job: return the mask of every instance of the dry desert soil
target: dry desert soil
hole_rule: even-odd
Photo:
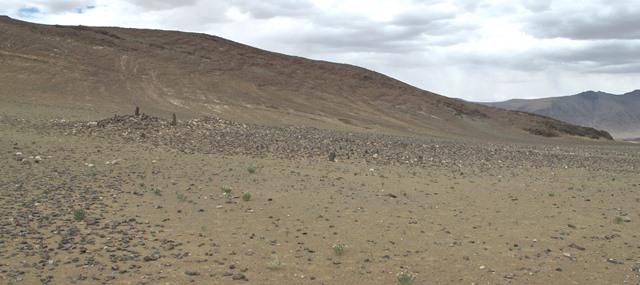
[[[173,127],[169,118],[113,114],[3,102],[0,106],[0,212],[0,281],[5,284],[399,284],[398,273],[404,273],[415,280],[404,284],[640,284],[640,153],[637,144],[550,141],[536,144],[441,140],[354,133],[291,126],[271,127],[236,123],[216,118],[181,119]],[[335,152],[335,161],[329,161],[328,153]],[[333,248],[344,244],[343,252]]]

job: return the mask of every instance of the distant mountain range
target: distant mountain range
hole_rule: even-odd
[[[501,102],[489,103],[484,104],[509,110],[515,110],[533,113],[551,117],[566,122],[607,131],[616,139],[635,139],[640,138],[640,89],[625,94],[616,95],[598,91],[587,91],[575,95],[559,97],[536,99],[515,99]]]

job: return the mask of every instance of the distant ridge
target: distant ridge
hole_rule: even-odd
[[[598,91],[588,91],[569,96],[535,99],[517,99],[487,104],[493,106],[510,110],[516,110],[534,113],[547,116],[570,123],[608,131],[614,138],[621,139],[629,139],[640,138],[640,90],[634,90],[634,91],[619,95],[616,95]]]
[[[405,135],[488,140],[528,141],[545,137],[611,139],[609,133],[568,124],[546,117],[494,108],[449,98],[414,87],[379,73],[354,66],[306,59],[262,50],[211,35],[171,31],[102,27],[44,25],[15,20],[8,17],[0,17],[0,87],[0,101],[101,110],[105,112],[131,113],[136,105],[146,112],[161,114],[177,113],[180,117],[215,116],[241,122],[275,125],[290,124],[335,129],[389,133]]]

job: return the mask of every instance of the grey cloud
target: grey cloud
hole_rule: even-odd
[[[58,14],[68,12],[73,12],[77,9],[81,9],[85,7],[94,3],[94,1],[78,0],[42,0],[34,2],[43,7],[43,12],[53,14]]]
[[[550,0],[522,0],[521,5],[526,9],[532,12],[536,13],[540,13],[546,11],[550,9]]]
[[[525,31],[536,37],[543,38],[564,38],[584,40],[589,39],[640,39],[640,2],[634,1],[612,1],[601,6],[588,7],[590,9],[566,9],[560,8],[548,10],[542,13],[536,14],[528,18],[524,26]]]
[[[619,74],[635,74],[640,73],[640,62],[635,62],[633,63],[629,63],[613,65],[598,67],[596,67],[589,71],[589,73],[596,73]]]
[[[478,27],[470,24],[455,24],[456,11],[443,11],[433,7],[422,5],[411,11],[400,14],[389,21],[383,22],[377,22],[358,15],[333,15],[312,17],[314,28],[313,33],[301,35],[297,40],[300,44],[311,45],[317,50],[324,49],[346,52],[376,52],[384,54],[402,53],[425,50],[438,46],[450,46],[465,41],[468,34]]]
[[[457,1],[453,1],[454,5],[462,11],[467,12],[475,12],[478,8],[482,2],[481,1],[473,0],[455,0]]]
[[[153,10],[167,10],[179,8],[179,7],[194,6],[197,4],[197,0],[129,0],[129,2],[141,8]]]
[[[464,40],[463,38],[455,33],[448,34],[441,31],[449,27],[401,26],[389,24],[385,25],[370,25],[366,23],[353,24],[341,27],[320,27],[311,33],[302,35],[297,39],[300,44],[313,45],[319,50],[324,49],[334,51],[349,52],[374,52],[384,54],[404,53],[416,51],[423,51],[428,50],[436,46],[444,46],[456,44]]]
[[[250,14],[253,18],[260,19],[268,19],[280,16],[287,17],[299,18],[311,15],[316,12],[313,4],[307,1],[287,0],[259,1],[242,0],[238,1],[228,1],[229,4],[236,7],[242,11]]]
[[[554,62],[571,65],[584,66],[586,71],[619,70],[625,70],[625,72],[640,72],[640,69],[634,69],[629,67],[638,67],[640,60],[637,56],[640,52],[640,43],[630,43],[622,41],[607,41],[603,42],[585,43],[583,46],[575,48],[567,48],[550,52],[544,52],[540,55]]]
[[[397,15],[388,24],[404,28],[402,29],[413,30],[432,35],[440,35],[455,32],[453,21],[455,20],[456,15],[455,11],[443,11],[425,6]]]
[[[453,53],[449,55],[449,61],[461,63],[472,66],[490,66],[494,68],[527,72],[536,72],[546,70],[551,67],[581,73],[640,73],[640,60],[637,56],[640,52],[640,43],[628,43],[623,41],[592,42],[585,42],[576,47],[567,47],[563,46],[536,48],[521,52],[503,53],[490,52],[466,53]]]
[[[406,52],[417,48],[410,43],[410,39],[404,37],[402,33],[394,30],[383,27],[353,27],[338,29],[323,29],[304,36],[299,40],[306,44],[316,45],[317,49],[325,49],[333,51],[354,52],[368,52],[391,53]]]

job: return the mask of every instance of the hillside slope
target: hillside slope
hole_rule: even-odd
[[[547,136],[579,136],[611,139],[606,132],[566,124],[549,118],[508,111],[452,99],[416,88],[381,74],[353,66],[312,60],[265,51],[209,35],[169,31],[100,27],[41,25],[0,17],[0,87],[0,99],[11,102],[94,109],[104,112],[131,113],[137,105],[145,112],[161,115],[176,113],[180,116],[216,116],[237,121],[272,125],[295,124],[338,129],[443,137],[483,139],[530,140],[533,134]]]
[[[589,91],[574,95],[561,97],[547,98],[526,100],[522,99],[517,99],[489,104],[496,107],[512,110],[516,110],[534,113],[547,116],[573,124],[605,130],[609,132],[613,137],[623,139],[636,138],[640,138],[640,89],[635,91],[620,95],[615,95],[603,92],[599,92]]]

